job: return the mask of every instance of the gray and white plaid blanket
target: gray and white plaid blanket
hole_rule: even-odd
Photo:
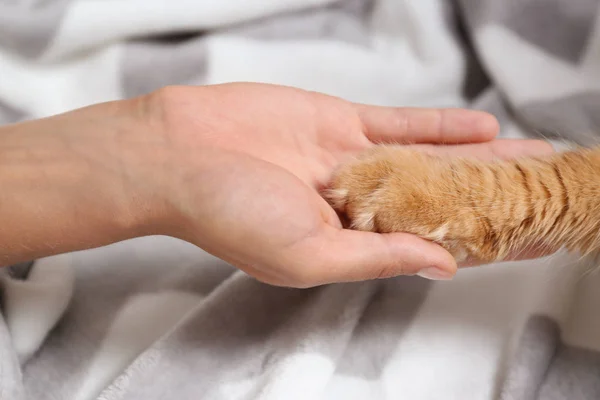
[[[12,267],[2,273],[2,312],[0,316],[0,400],[317,399],[504,400],[600,399],[600,278],[593,263],[562,254],[536,261],[511,263],[461,271],[454,281],[434,283],[415,277],[296,290],[268,287],[186,243],[163,237],[149,237]],[[0,124],[41,117],[98,102],[138,95],[168,84],[209,84],[243,80],[284,84],[325,92],[351,100],[386,105],[475,107],[493,112],[502,122],[504,137],[540,136],[584,144],[597,143],[595,132],[600,132],[600,2],[596,0],[253,0],[0,0]]]

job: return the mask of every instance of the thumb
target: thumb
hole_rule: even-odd
[[[413,235],[401,233],[383,234],[341,229],[327,226],[322,234],[313,237],[309,240],[313,243],[306,243],[314,249],[307,249],[309,254],[313,254],[313,262],[308,264],[313,266],[305,270],[312,280],[327,283],[357,281],[392,277],[402,275],[419,275],[425,278],[437,280],[449,280],[455,275],[457,268],[456,260],[444,249],[438,245]]]

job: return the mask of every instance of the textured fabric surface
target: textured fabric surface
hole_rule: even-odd
[[[0,321],[0,400],[314,399],[519,400],[600,399],[600,281],[595,261],[559,254],[545,259],[462,270],[452,282],[432,282],[413,277],[294,290],[265,286],[188,243],[165,237],[147,237],[87,251],[53,257],[0,270],[2,294]],[[171,84],[209,84],[243,80],[291,85],[362,102],[388,105],[473,107],[493,112],[501,122],[503,137],[547,137],[557,145],[597,143],[600,130],[600,2],[593,0],[345,0],[254,0],[203,1],[191,0],[0,0],[0,124],[47,116],[94,103],[138,95]]]

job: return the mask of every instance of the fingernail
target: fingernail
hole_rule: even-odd
[[[434,267],[430,267],[422,270],[417,273],[417,275],[423,278],[431,280],[450,280],[454,277],[450,272],[442,270],[438,268]]]

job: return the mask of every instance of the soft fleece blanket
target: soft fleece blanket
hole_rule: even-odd
[[[600,280],[595,263],[562,254],[536,261],[510,263],[460,271],[454,281],[434,283],[414,277],[296,290],[271,287],[260,283],[187,243],[164,237],[148,237],[93,250],[37,260],[3,270],[0,324],[0,400],[316,399],[505,400],[600,399]],[[493,112],[501,120],[504,137],[540,136],[584,144],[596,143],[600,125],[600,3],[595,0],[346,0],[0,0],[0,124],[50,115],[97,102],[138,95],[169,84],[208,84],[242,80],[285,84],[324,92],[356,101],[387,105],[476,107]]]

